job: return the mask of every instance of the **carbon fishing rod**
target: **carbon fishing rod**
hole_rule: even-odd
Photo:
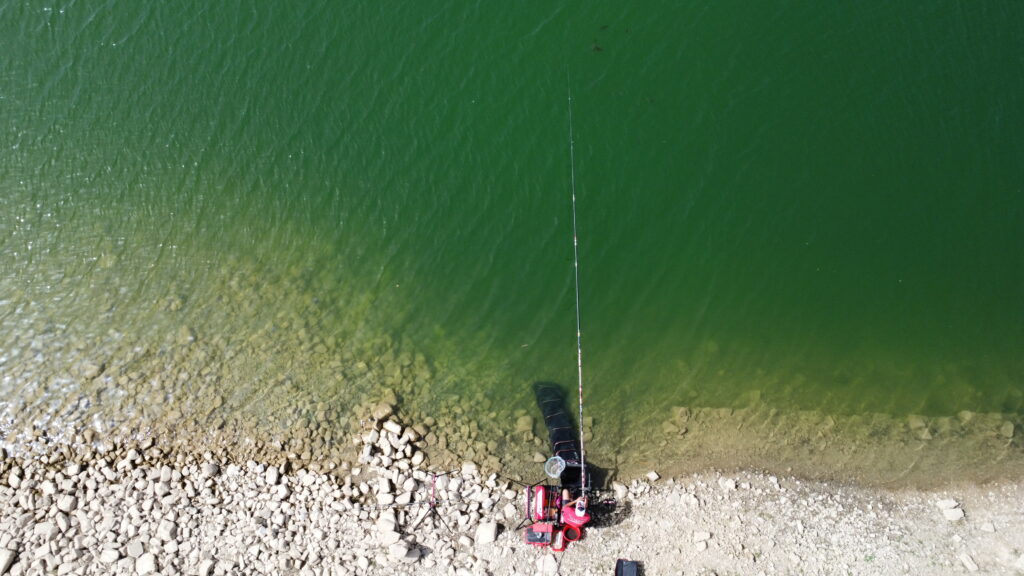
[[[587,474],[585,462],[585,457],[583,415],[583,383],[581,329],[579,278],[578,242],[576,208],[576,188],[573,133],[572,124],[572,103],[571,84],[568,72],[567,73],[568,113],[568,134],[570,158],[570,172],[572,207],[574,274],[575,306],[576,310],[577,365],[578,369],[579,436],[580,450],[581,482],[582,494],[585,498],[587,491]]]

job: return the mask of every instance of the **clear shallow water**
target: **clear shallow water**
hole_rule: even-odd
[[[0,243],[3,391],[14,414],[77,414],[81,362],[191,373],[157,399],[126,383],[111,399],[92,388],[114,388],[108,379],[86,385],[92,402],[144,417],[171,401],[182,419],[196,417],[189,395],[215,387],[227,409],[261,416],[288,402],[342,404],[388,383],[348,366],[397,346],[428,359],[433,387],[417,387],[416,401],[429,408],[439,393],[481,391],[496,402],[529,409],[528,384],[537,379],[574,382],[574,353],[565,96],[567,68],[575,97],[584,341],[590,414],[625,436],[662,420],[671,405],[807,410],[850,417],[867,414],[950,416],[962,410],[1020,415],[1024,409],[1024,265],[1022,180],[1024,75],[1016,46],[1022,7],[1013,2],[862,7],[616,4],[506,6],[274,4],[142,6],[2,2],[0,6]]]

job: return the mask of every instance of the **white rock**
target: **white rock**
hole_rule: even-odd
[[[1020,571],[1024,572],[1024,554],[1021,554],[1015,563],[1015,568],[1019,571]]]
[[[506,520],[513,520],[519,518],[519,509],[512,503],[507,503],[502,510],[503,515]]]
[[[953,499],[944,499],[936,502],[935,505],[940,509],[950,509],[958,507],[959,503]]]
[[[708,545],[707,541],[701,541],[696,543],[696,547],[697,551],[704,551],[707,549]]]
[[[200,562],[197,571],[197,576],[210,576],[214,573],[215,563],[212,559],[205,559]]]
[[[395,434],[400,436],[402,432],[402,426],[396,422],[391,420],[387,420],[382,425],[383,429],[387,431]]]
[[[137,559],[144,555],[145,551],[144,544],[139,540],[137,539],[130,542],[127,546],[127,556]]]
[[[425,457],[423,452],[417,450],[412,457],[411,462],[413,466],[418,466],[423,463]]]
[[[203,462],[201,469],[201,476],[204,478],[210,478],[218,474],[219,470],[219,466],[212,462]]]
[[[624,485],[618,482],[612,482],[612,488],[615,495],[616,500],[622,501],[627,497],[628,493],[628,488]]]
[[[985,522],[980,525],[980,529],[985,532],[993,533],[996,531],[993,522]]]
[[[960,508],[949,508],[942,510],[943,515],[947,521],[953,522],[964,518],[964,511]]]
[[[732,491],[736,490],[736,482],[734,479],[726,477],[722,477],[717,480],[719,485],[723,490]]]
[[[1002,424],[1000,428],[1001,435],[1007,438],[1013,438],[1015,429],[1014,423],[1007,421]]]
[[[168,519],[164,519],[160,523],[157,529],[157,537],[164,542],[168,542],[176,539],[178,530],[177,524],[175,522]]]
[[[406,563],[415,563],[420,557],[421,553],[418,547],[412,546],[407,552],[404,558],[401,558],[402,561]]]
[[[275,466],[271,466],[266,469],[264,479],[266,484],[272,486],[277,484],[279,480],[280,476],[279,470]]]
[[[378,441],[380,437],[379,433],[375,428],[363,436],[362,440],[364,444],[369,445],[375,445]]]
[[[380,545],[388,547],[400,541],[401,537],[399,533],[392,530],[379,530],[377,537]]]
[[[120,553],[116,550],[112,549],[104,549],[99,558],[100,561],[106,564],[112,564],[118,561],[121,557]]]
[[[487,521],[479,524],[477,528],[475,541],[477,545],[490,544],[496,541],[498,527],[496,522],[491,521]]]
[[[537,572],[543,575],[554,575],[558,573],[558,562],[551,554],[545,554],[536,561]]]
[[[703,531],[698,531],[693,533],[693,542],[703,542],[711,539],[713,535],[709,532]]]
[[[8,549],[0,549],[0,575],[8,574],[7,573],[16,558],[16,552]]]
[[[649,471],[646,475],[646,478],[651,482],[655,482],[660,479],[660,475],[655,471],[651,470],[653,471]]]
[[[388,554],[393,558],[404,559],[410,550],[410,545],[406,542],[400,540],[388,546]]]
[[[74,495],[66,494],[60,497],[57,501],[57,508],[62,511],[69,513],[77,508],[77,499]]]
[[[966,569],[970,572],[976,572],[979,568],[973,559],[967,552],[961,553],[958,557]]]
[[[33,529],[33,534],[37,536],[41,536],[44,542],[48,542],[54,539],[60,532],[59,527],[53,522],[41,522],[43,523],[36,524]]]
[[[274,496],[276,500],[284,500],[288,498],[290,494],[290,490],[287,486],[282,484],[276,487],[274,491]]]
[[[154,555],[150,553],[146,553],[139,557],[135,562],[135,569],[137,574],[141,576],[153,573],[157,571],[156,559]]]

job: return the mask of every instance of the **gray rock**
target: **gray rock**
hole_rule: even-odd
[[[153,573],[157,571],[157,565],[155,556],[149,552],[136,559],[135,568],[137,574],[141,576]]]
[[[536,463],[543,463],[546,461],[546,457],[542,453],[538,452],[535,452],[532,457],[533,462]]]
[[[1013,438],[1015,429],[1014,423],[1007,421],[1002,424],[1000,428],[1000,434],[1007,438]]]
[[[475,541],[478,546],[483,545],[490,544],[496,541],[498,526],[496,522],[490,521],[480,522],[477,528]]]

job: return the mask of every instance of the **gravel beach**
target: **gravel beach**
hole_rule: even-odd
[[[640,561],[646,574],[1024,574],[1024,486],[1017,480],[928,491],[863,487],[748,472],[710,472],[664,479],[655,471],[608,487],[619,503],[616,514],[591,528],[563,554],[526,546],[516,528],[522,516],[521,489],[515,482],[466,460],[452,470],[436,468],[420,424],[404,422],[384,409],[350,440],[359,455],[352,460],[332,463],[330,472],[315,472],[277,463],[232,460],[200,452],[167,451],[150,440],[133,446],[103,445],[98,449],[57,449],[33,456],[4,454],[0,463],[0,575],[59,574],[299,574],[322,575],[349,574],[544,574],[587,575],[612,574],[617,557]]]

